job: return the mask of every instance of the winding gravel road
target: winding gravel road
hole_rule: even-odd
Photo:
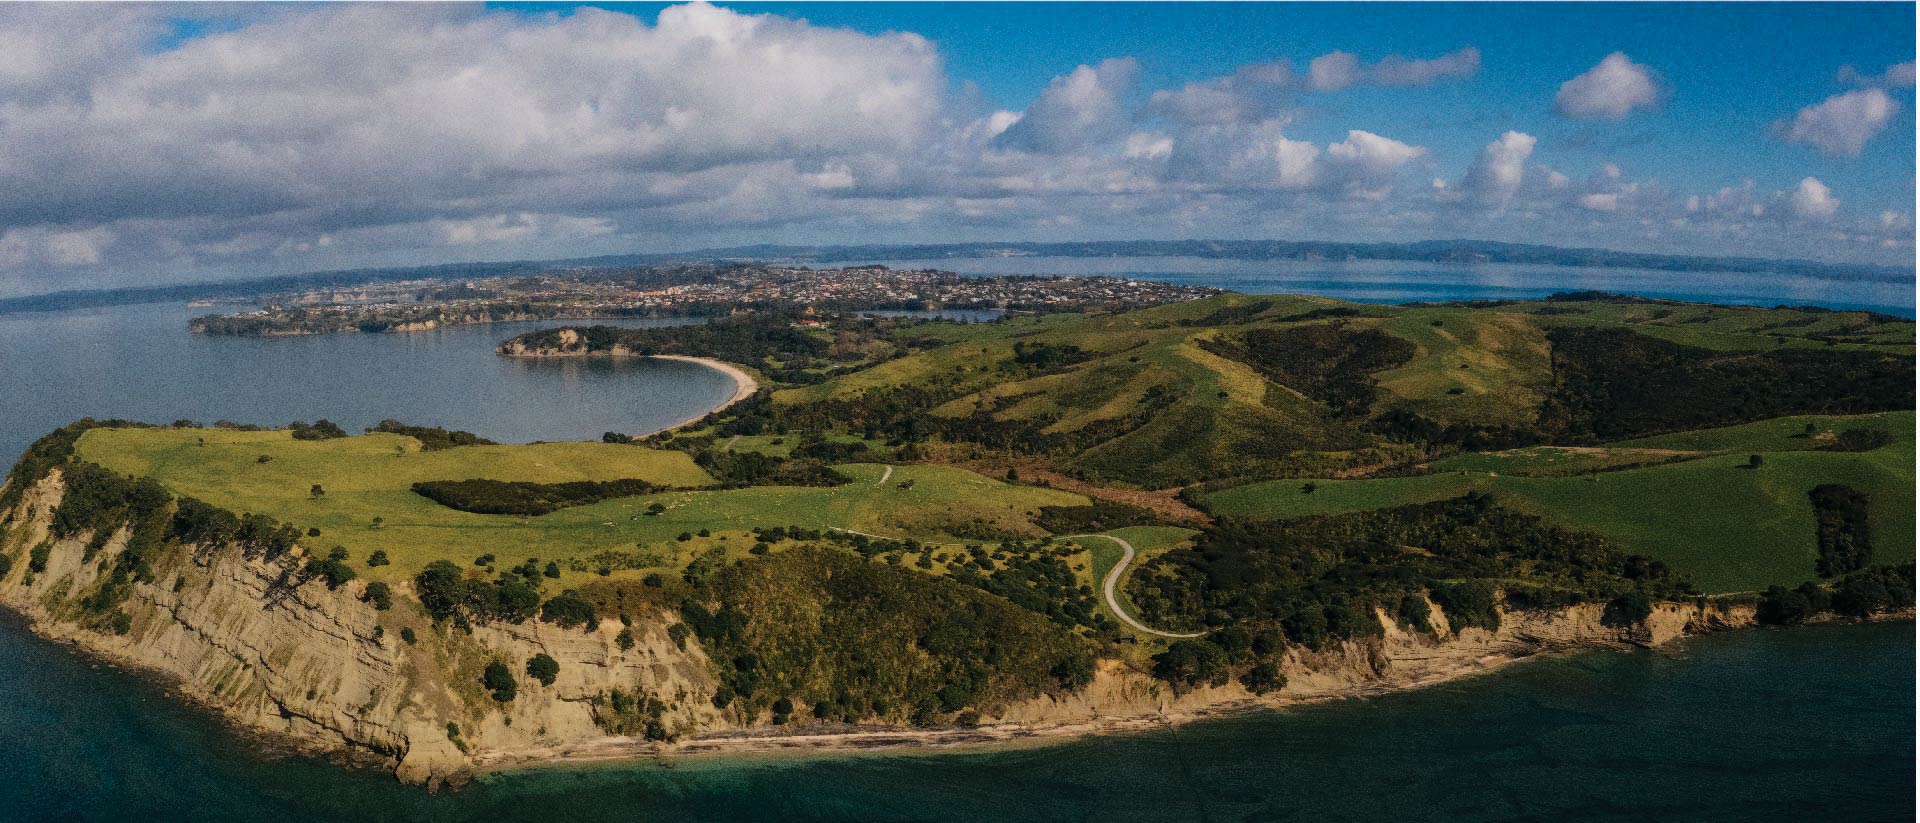
[[[1151,628],[1139,622],[1120,607],[1116,597],[1116,588],[1130,562],[1135,558],[1136,551],[1128,541],[1115,536],[1099,534],[1070,535],[1067,539],[1099,538],[1113,541],[1123,549],[1124,555],[1105,576],[1102,583],[1102,593],[1108,607],[1113,614],[1136,631],[1160,637],[1180,639],[1201,637],[1204,633],[1172,633]]]

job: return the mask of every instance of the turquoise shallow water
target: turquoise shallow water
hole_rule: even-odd
[[[580,821],[809,820],[936,821],[1807,820],[1911,820],[1914,806],[1914,624],[1908,622],[1730,633],[1688,640],[1669,650],[1584,653],[1530,661],[1483,676],[1412,692],[1192,724],[1177,729],[996,752],[683,761],[670,768],[648,763],[529,770],[486,777],[459,791],[432,796],[378,774],[260,750],[225,734],[214,721],[171,702],[141,679],[90,665],[52,644],[0,630],[0,741],[0,818],[27,820],[369,821],[538,820]]]

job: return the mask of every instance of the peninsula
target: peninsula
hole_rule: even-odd
[[[1755,625],[1911,617],[1914,601],[1914,322],[1862,312],[1710,306],[1584,292],[1539,300],[1391,306],[1225,293],[962,323],[779,300],[682,328],[545,328],[500,343],[500,356],[689,358],[729,373],[737,389],[712,412],[666,431],[583,442],[495,445],[474,434],[390,421],[358,435],[326,421],[275,427],[83,420],[42,437],[0,484],[0,603],[85,653],[157,674],[244,729],[377,764],[412,782],[458,782],[477,771],[552,760],[1026,741],[1141,728],[1214,714],[1431,684],[1556,649],[1662,644],[1682,635]]]

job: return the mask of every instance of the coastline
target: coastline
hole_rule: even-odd
[[[1748,609],[1681,616],[1672,604],[1664,604],[1668,619],[1681,618],[1683,625],[1648,626],[1645,636],[1629,639],[1561,638],[1523,633],[1503,643],[1439,642],[1426,647],[1427,656],[1401,661],[1421,664],[1410,676],[1339,682],[1271,696],[1193,694],[1149,714],[1122,711],[1064,722],[1037,720],[989,723],[973,728],[928,729],[864,727],[782,734],[769,729],[733,730],[668,744],[627,737],[512,751],[479,752],[471,761],[471,776],[535,769],[630,763],[651,759],[668,769],[677,761],[719,758],[933,755],[1053,745],[1097,736],[1132,734],[1179,727],[1194,722],[1345,700],[1358,700],[1421,689],[1489,673],[1534,658],[1604,651],[1656,650],[1689,637],[1760,629]],[[1917,613],[1909,608],[1860,619],[1825,616],[1806,622],[1804,626],[1913,621]]]
[[[651,355],[653,359],[672,360],[695,363],[720,372],[734,380],[735,389],[727,399],[711,409],[674,422],[664,427],[632,435],[637,439],[677,429],[729,408],[751,397],[760,388],[757,380],[745,370],[726,362],[710,358],[684,355]]]

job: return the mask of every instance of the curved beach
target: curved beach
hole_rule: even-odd
[[[674,430],[726,409],[752,396],[759,388],[757,381],[752,375],[737,366],[711,358],[681,355],[650,355],[656,359],[684,361],[698,364],[723,373],[734,381],[735,387],[731,395],[719,404],[707,410],[654,430],[641,433],[634,433],[635,437],[646,437],[666,431]]]

